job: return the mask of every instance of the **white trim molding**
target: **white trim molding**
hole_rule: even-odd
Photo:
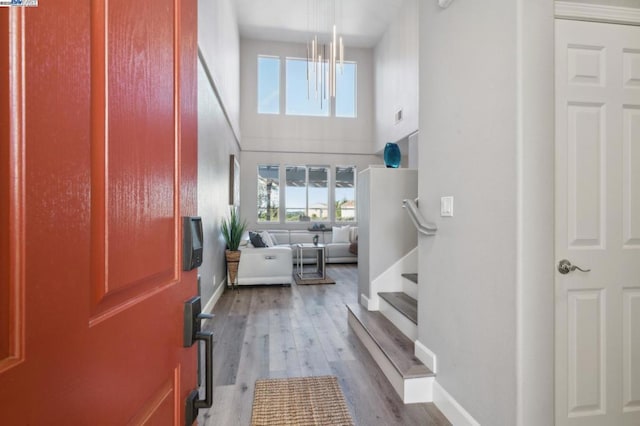
[[[437,364],[436,355],[418,340],[415,340],[414,345],[414,355],[426,366],[435,374],[437,373]]]
[[[215,305],[220,298],[226,286],[226,279],[223,279],[222,283],[219,285],[215,291],[202,310],[203,313],[211,313]],[[206,322],[210,319],[205,319]]]
[[[371,311],[371,302],[369,298],[363,293],[360,297],[360,304],[368,310]]]
[[[632,8],[591,4],[569,2],[563,1],[555,1],[555,17],[561,19],[565,19],[589,21],[620,24],[633,25],[640,25],[640,9],[636,8]]]
[[[433,384],[433,401],[436,406],[451,423],[456,426],[480,426],[480,423],[475,420],[436,380]]]

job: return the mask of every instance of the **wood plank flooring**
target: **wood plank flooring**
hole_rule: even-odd
[[[429,425],[438,426],[450,424],[433,404],[403,404],[358,338],[348,327],[346,303],[357,303],[357,267],[353,265],[327,265],[327,274],[336,280],[336,285],[274,286],[244,287],[237,291],[226,290],[214,309],[215,318],[205,323],[204,329],[214,331],[213,368],[214,391],[212,409],[201,411],[197,422],[201,425],[224,426],[249,425],[255,381],[261,378],[296,377],[314,375],[337,375],[355,424],[363,426],[388,425]]]

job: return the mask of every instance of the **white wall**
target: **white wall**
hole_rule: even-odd
[[[359,294],[371,298],[371,282],[377,278],[390,267],[416,247],[417,243],[417,234],[411,220],[402,205],[402,200],[416,198],[418,189],[418,171],[414,169],[399,168],[373,167],[361,171],[358,175],[359,184],[357,189],[358,199],[358,227],[359,242],[358,265],[358,286]]]
[[[346,153],[369,154],[373,152],[373,70],[371,49],[360,49],[345,47],[345,60],[357,61],[357,118],[309,117],[263,114],[257,114],[257,56],[261,54],[302,58],[306,57],[306,46],[302,44],[271,42],[241,39],[241,107],[242,149],[252,151],[304,152],[313,153]],[[283,94],[285,89],[282,82],[280,89]]]
[[[405,0],[403,6],[376,47],[374,53],[376,106],[375,117],[375,144],[374,151],[379,151],[383,149],[386,142],[395,142],[418,130],[418,80],[418,0]],[[399,108],[403,110],[403,120],[396,123],[395,115]]]
[[[241,213],[244,219],[246,219],[250,229],[275,229],[279,228],[298,229],[308,229],[309,222],[296,223],[292,222],[283,224],[265,223],[257,223],[257,165],[262,164],[278,164],[282,167],[286,165],[325,165],[332,166],[333,171],[335,166],[355,165],[358,173],[372,164],[382,164],[382,158],[371,155],[332,154],[287,153],[277,152],[266,152],[262,151],[256,152],[243,150],[241,154],[241,190],[240,195],[242,208]],[[284,186],[284,182],[281,182],[281,206],[283,206]],[[333,205],[332,198],[329,205]]]
[[[223,110],[226,114],[237,139],[239,139],[240,131],[240,110],[239,35],[234,0],[198,0],[198,45],[200,53],[204,59],[204,63],[214,82],[213,88],[217,91],[222,102]]]
[[[203,218],[204,238],[203,263],[198,272],[201,278],[201,293],[204,306],[223,283],[226,275],[226,267],[224,257],[225,244],[220,235],[220,221],[228,212],[229,160],[229,154],[239,155],[239,147],[237,143],[237,134],[238,102],[238,82],[237,73],[239,56],[238,45],[238,31],[233,10],[233,3],[228,0],[216,1],[218,2],[200,1],[198,17],[199,34],[198,45],[202,53],[198,62],[198,214]],[[233,113],[235,109],[236,124],[233,124]],[[235,70],[235,77],[231,74]]]
[[[419,186],[420,210],[427,220],[435,221],[439,227],[436,237],[420,237],[419,341],[438,356],[438,383],[482,425],[553,425],[553,23],[553,0],[489,0],[482,2],[454,1],[448,9],[440,9],[436,2],[420,2],[420,113]],[[454,196],[454,218],[439,217],[440,196]]]

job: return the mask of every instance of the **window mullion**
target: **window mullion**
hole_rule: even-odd
[[[309,205],[309,176],[310,166],[306,165],[305,176],[305,180],[306,180],[305,184],[306,192],[306,200],[305,207],[306,205],[305,212],[305,216],[309,217],[310,216]]]

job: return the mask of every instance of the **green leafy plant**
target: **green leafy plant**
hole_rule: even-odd
[[[227,250],[237,251],[244,233],[247,227],[246,221],[241,220],[240,216],[236,207],[231,207],[229,217],[224,219],[223,220],[221,226],[222,234],[227,246]]]

